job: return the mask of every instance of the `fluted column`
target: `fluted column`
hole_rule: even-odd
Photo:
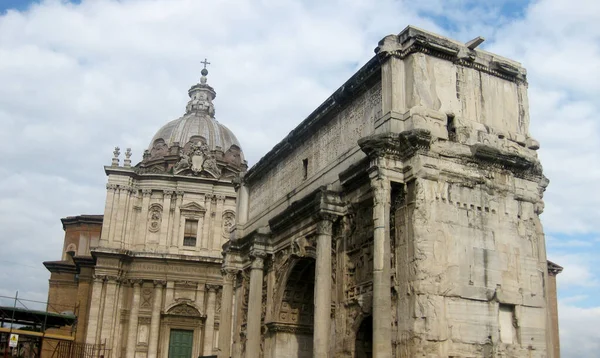
[[[371,173],[371,184],[373,192],[373,199],[374,203],[373,212],[374,229],[373,238],[374,243],[373,246],[373,357],[391,357],[392,352],[391,343],[391,315],[390,270],[389,214],[390,206],[390,182],[378,170]]]
[[[102,296],[103,283],[105,278],[104,276],[94,275],[93,278],[92,292],[87,331],[86,339],[86,343],[91,344],[96,344],[96,336],[99,324],[99,315],[101,306]]]
[[[232,315],[233,301],[233,286],[235,278],[237,274],[237,270],[229,269],[222,269],[223,277],[223,285],[219,330],[219,358],[229,358],[231,350]]]
[[[160,324],[160,314],[162,306],[162,298],[163,288],[166,284],[166,281],[154,280],[154,288],[153,307],[152,311],[150,328],[149,339],[148,358],[157,358],[158,340]]]
[[[329,357],[329,344],[331,321],[331,289],[332,285],[331,270],[331,250],[333,216],[325,214],[318,217],[316,237],[317,244],[316,251],[315,283],[314,290],[314,304],[315,308],[314,315],[313,352],[313,357]]]
[[[261,315],[263,275],[264,261],[266,257],[266,253],[259,251],[252,251],[249,256],[253,259],[251,266],[249,290],[249,296],[246,333],[246,358],[252,358],[259,357],[261,336]]]
[[[134,357],[137,343],[138,323],[138,319],[140,303],[140,295],[142,280],[133,280],[133,291],[131,307],[129,321],[129,325],[127,339],[126,353],[126,357]]]
[[[170,219],[171,198],[173,193],[173,190],[164,190],[163,193],[164,194],[163,199],[163,210],[161,226],[159,240],[159,247],[163,249],[167,248],[168,238],[168,230]]]
[[[106,281],[106,287],[104,295],[104,307],[102,321],[102,325],[100,339],[100,344],[106,341],[107,347],[112,347],[112,333],[115,328],[114,325],[114,319],[116,306],[117,294],[117,283],[118,277],[114,276],[107,276]]]
[[[216,309],[216,293],[219,287],[220,286],[214,285],[205,285],[208,291],[208,295],[206,313],[205,329],[204,336],[204,344],[203,353],[205,356],[212,355],[213,350],[214,334],[215,311]]]

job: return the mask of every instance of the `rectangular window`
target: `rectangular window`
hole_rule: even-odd
[[[308,175],[308,158],[306,158],[302,160],[303,166],[303,179],[307,179]]]
[[[184,235],[183,246],[194,247],[196,246],[197,236],[198,224],[198,220],[188,219],[186,219],[185,222]]]

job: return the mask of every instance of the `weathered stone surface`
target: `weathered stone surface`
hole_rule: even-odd
[[[237,301],[232,333],[240,355],[258,354],[265,357],[310,357],[310,352],[300,347],[311,337],[313,351],[321,356],[352,357],[368,354],[379,357],[549,357],[547,275],[544,239],[539,217],[543,207],[542,195],[548,183],[537,157],[538,142],[529,135],[526,71],[516,62],[476,49],[475,42],[467,45],[409,26],[400,35],[384,37],[376,51],[376,64],[372,60],[247,173],[237,211],[248,210],[247,218],[235,228],[235,238],[226,245],[225,260],[242,272],[250,271],[252,249],[267,253],[262,271],[261,338],[244,318],[256,326],[257,282],[243,276],[236,289],[242,298],[251,291],[250,305],[245,297]],[[319,216],[314,213],[333,215],[331,240],[323,244]],[[330,300],[331,315],[322,312],[324,299]],[[324,193],[337,198],[328,207]],[[331,280],[331,298],[322,292]],[[311,316],[313,303],[319,317]],[[332,269],[322,269],[327,262]]]

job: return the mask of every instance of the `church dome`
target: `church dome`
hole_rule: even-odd
[[[146,171],[150,168],[152,172],[171,171],[176,174],[188,174],[200,175],[204,172],[216,177],[222,177],[222,169],[238,171],[247,168],[239,142],[231,130],[217,121],[214,116],[215,110],[213,102],[217,94],[212,87],[207,84],[206,76],[208,72],[205,67],[202,71],[200,83],[193,85],[188,92],[190,98],[183,116],[168,123],[158,130],[152,139],[148,148],[145,152],[141,167]]]
[[[223,152],[227,152],[233,145],[241,149],[239,142],[231,130],[220,123],[214,118],[196,113],[186,113],[185,115],[168,123],[158,130],[150,144],[149,149],[150,151],[156,142],[162,139],[166,145],[170,147],[177,143],[182,146],[194,139],[199,139],[205,143],[211,151],[220,148]]]

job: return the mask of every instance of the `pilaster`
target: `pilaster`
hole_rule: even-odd
[[[154,282],[154,290],[153,305],[151,319],[149,338],[148,358],[157,358],[159,332],[160,326],[160,316],[162,305],[162,298],[163,288],[166,284],[166,281],[156,280]]]
[[[106,288],[104,294],[104,309],[102,321],[102,326],[100,338],[100,342],[106,342],[107,347],[112,347],[112,333],[114,330],[114,324],[115,310],[119,308],[116,307],[117,295],[117,285],[118,277],[114,276],[106,276]]]
[[[181,213],[180,209],[182,204],[184,193],[183,191],[176,191],[176,203],[174,215],[172,235],[170,242],[171,247],[176,250],[179,244],[179,240],[181,224]]]
[[[87,344],[96,344],[96,336],[99,324],[100,314],[100,308],[102,297],[103,284],[105,277],[97,275],[93,275],[92,281],[93,280],[91,300],[90,307],[86,341]]]
[[[146,242],[146,237],[148,221],[148,211],[150,203],[150,199],[152,194],[152,189],[142,189],[142,206],[141,210],[140,219],[138,223],[136,239],[135,246],[136,249],[143,248]]]
[[[161,226],[159,240],[159,247],[163,250],[167,249],[169,227],[170,217],[171,199],[173,194],[173,190],[163,190],[163,210]]]
[[[126,357],[134,357],[136,349],[137,343],[138,324],[138,320],[140,304],[140,296],[142,280],[132,280],[133,290],[131,308],[130,312],[128,332],[127,338]]]

